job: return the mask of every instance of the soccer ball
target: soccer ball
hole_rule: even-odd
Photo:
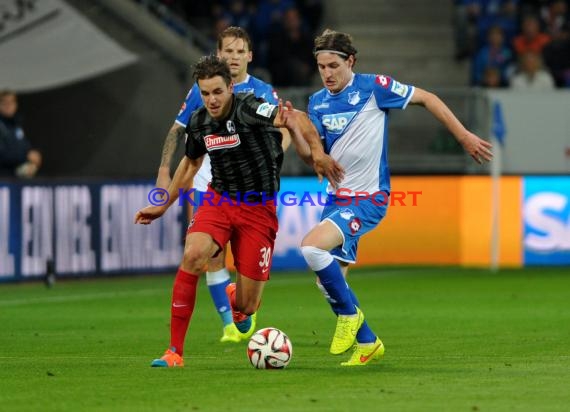
[[[293,348],[290,340],[286,334],[277,328],[270,327],[261,329],[254,333],[250,339],[247,349],[247,354],[250,361],[253,366],[258,369],[281,369],[287,366],[292,358]]]

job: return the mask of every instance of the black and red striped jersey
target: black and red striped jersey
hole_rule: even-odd
[[[205,106],[194,112],[187,127],[186,156],[195,159],[207,153],[211,158],[212,177],[211,186],[217,192],[235,198],[255,193],[273,194],[279,190],[279,176],[283,160],[283,151],[281,145],[282,136],[278,128],[273,127],[273,122],[277,113],[277,106],[249,94],[234,94],[230,114],[222,120],[216,120],[209,115]]]

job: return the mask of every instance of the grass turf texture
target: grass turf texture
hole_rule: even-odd
[[[335,321],[309,273],[274,274],[265,291],[258,327],[275,326],[288,333],[295,349],[292,362],[286,370],[254,370],[247,361],[245,344],[220,344],[221,326],[204,283],[201,279],[197,306],[186,345],[186,369],[150,369],[149,362],[162,354],[168,343],[171,276],[107,279],[59,282],[50,291],[41,284],[0,285],[0,404],[3,411],[298,411],[567,411],[570,400],[570,271],[566,269],[511,270],[492,274],[485,271],[452,268],[390,269],[353,270],[349,279],[361,302],[367,319],[386,344],[385,360],[362,368],[348,368],[339,366],[350,355],[333,356],[327,353]]]

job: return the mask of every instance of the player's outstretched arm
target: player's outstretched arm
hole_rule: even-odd
[[[138,211],[135,215],[134,224],[149,224],[154,220],[162,216],[170,206],[179,196],[180,190],[185,191],[189,190],[193,185],[193,179],[201,166],[204,156],[197,159],[191,159],[184,155],[177,168],[173,178],[168,188],[168,196],[167,201],[165,204],[158,206],[148,206]]]
[[[156,182],[156,187],[166,189],[168,189],[171,182],[170,170],[173,158],[179,144],[183,141],[183,137],[185,133],[185,128],[177,123],[174,123],[171,127],[165,138],[162,150],[161,164],[160,165]]]
[[[490,161],[492,158],[491,143],[482,139],[465,128],[445,103],[436,95],[419,88],[415,88],[415,92],[410,101],[410,104],[422,105],[448,129],[471,157],[480,164],[484,161]]]
[[[279,112],[275,119],[274,125],[281,127],[286,127],[291,133],[294,142],[296,142],[296,148],[299,154],[307,163],[312,165],[321,182],[324,175],[334,188],[344,179],[344,169],[338,162],[325,153],[320,138],[316,129],[309,119],[306,113],[293,108],[291,102],[287,101],[284,108],[281,99],[279,105]]]

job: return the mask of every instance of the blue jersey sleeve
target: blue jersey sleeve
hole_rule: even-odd
[[[313,107],[313,101],[312,96],[309,100],[308,111],[308,116],[310,120],[313,124],[317,130],[321,139],[325,136],[325,133],[323,129],[321,120],[318,115],[316,111],[312,109]]]
[[[259,82],[261,83],[255,87],[255,93],[256,97],[261,98],[271,104],[278,105],[278,96],[277,94],[271,85],[263,82]]]
[[[196,82],[188,93],[184,102],[183,103],[177,116],[175,122],[185,127],[188,125],[191,116],[194,111],[203,106],[203,103],[200,95],[200,91]]]
[[[388,109],[392,108],[403,109],[406,107],[413,95],[414,91],[414,86],[403,84],[394,79],[384,75],[376,75],[374,78],[374,84],[373,88],[378,107],[381,109]]]
[[[278,96],[273,87],[273,86],[253,76],[248,75],[247,81],[239,83],[234,85],[234,93],[238,94],[241,93],[253,93],[255,97],[260,98],[271,104],[278,105]]]
[[[273,86],[272,86],[268,84],[267,86],[268,88],[267,98],[266,99],[269,103],[277,105],[279,100],[279,97]]]

